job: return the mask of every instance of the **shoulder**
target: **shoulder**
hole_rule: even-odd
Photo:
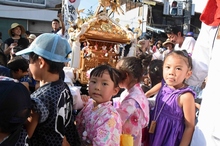
[[[193,93],[189,91],[190,92],[185,92],[180,95],[179,98],[180,105],[189,104],[190,104],[190,103],[194,105],[194,100],[195,98]]]
[[[8,44],[13,42],[13,39],[11,38],[7,38],[9,39],[6,39],[4,43]]]
[[[185,37],[184,42],[196,43],[195,42],[197,41],[192,37]]]

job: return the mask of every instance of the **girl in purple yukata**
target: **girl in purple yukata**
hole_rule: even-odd
[[[151,56],[143,55],[143,54],[138,57],[140,58],[134,57],[127,57],[123,58],[117,63],[116,68],[121,72],[123,76],[122,80],[119,84],[120,87],[125,89],[120,96],[120,97],[117,110],[121,116],[122,120],[122,133],[124,134],[128,134],[133,136],[134,143],[132,144],[135,146],[141,146],[142,133],[142,129],[146,127],[148,125],[149,117],[149,104],[147,99],[139,83],[142,79],[143,74],[144,66],[148,66],[151,59]]]
[[[90,74],[89,85],[89,94],[92,99],[87,100],[88,98],[86,95],[81,99],[86,98],[82,101],[87,101],[85,106],[76,117],[76,123],[78,132],[81,137],[82,142],[84,145],[101,146],[120,146],[120,137],[122,129],[121,120],[120,116],[116,110],[112,105],[111,98],[118,93],[119,89],[118,83],[120,80],[120,72],[108,65],[100,65],[92,70]]]
[[[185,50],[180,51],[174,51],[168,54],[165,58],[163,66],[163,78],[162,82],[158,84],[146,93],[147,97],[152,93],[156,91],[159,91],[157,95],[156,100],[155,106],[153,111],[151,119],[152,119],[149,130],[150,136],[150,146],[189,146],[194,130],[195,120],[195,104],[194,102],[195,94],[188,86],[188,85],[183,82],[190,77],[192,73],[192,59]]]

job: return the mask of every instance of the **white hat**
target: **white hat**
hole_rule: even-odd
[[[32,34],[30,34],[28,38],[29,39],[30,39],[34,40],[36,37],[36,35]]]

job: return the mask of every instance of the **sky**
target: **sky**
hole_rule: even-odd
[[[95,11],[99,3],[98,4],[98,0],[80,0],[79,9],[78,7],[79,11],[81,9],[85,9],[83,13],[80,15],[84,17],[84,15],[85,17],[87,12],[88,14],[88,8],[89,10],[92,5],[92,10]]]

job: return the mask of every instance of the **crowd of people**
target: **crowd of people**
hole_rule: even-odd
[[[88,81],[88,94],[80,94],[75,91],[71,90],[72,83],[65,71],[66,63],[70,61],[68,57],[72,50],[67,40],[63,36],[66,28],[58,26],[60,22],[57,18],[52,21],[52,32],[37,36],[25,30],[23,26],[17,23],[13,23],[8,31],[10,38],[0,42],[1,49],[0,54],[0,122],[0,146],[15,145],[27,145],[98,146],[118,146],[122,145],[145,146],[187,146],[191,145],[210,146],[220,145],[220,136],[219,117],[212,114],[218,111],[219,103],[217,96],[209,96],[218,89],[214,84],[218,79],[219,69],[215,66],[218,61],[219,27],[218,8],[219,1],[209,0],[201,16],[202,26],[197,41],[191,32],[184,36],[180,26],[168,26],[165,30],[167,38],[164,42],[158,39],[155,43],[151,40],[143,39],[138,41],[136,56],[132,56],[120,58],[116,65],[102,64],[91,70]],[[199,103],[195,100],[202,97]],[[214,5],[216,9],[210,9]],[[59,14],[59,20],[63,19]],[[211,19],[209,13],[213,14]]]

